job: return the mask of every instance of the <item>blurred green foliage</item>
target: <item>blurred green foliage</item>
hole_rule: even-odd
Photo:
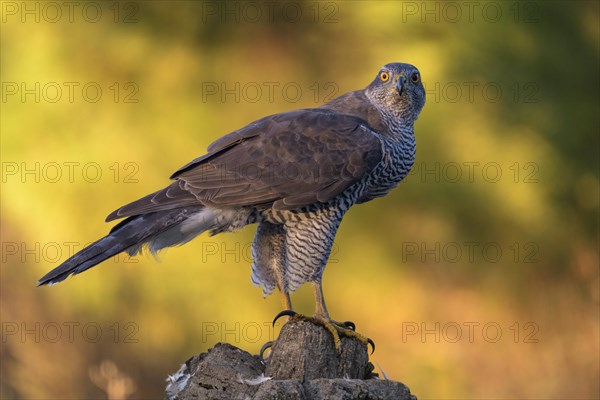
[[[85,244],[107,233],[104,216],[119,206],[165,185],[171,172],[201,154],[211,141],[266,114],[320,105],[328,96],[365,87],[383,64],[400,60],[420,67],[429,98],[416,127],[418,146],[414,171],[390,196],[351,210],[342,225],[325,276],[325,291],[332,316],[351,320],[377,343],[376,361],[390,378],[405,382],[419,398],[599,398],[599,301],[598,228],[599,182],[599,2],[226,2],[74,2],[72,18],[67,3],[55,3],[61,18],[46,2],[2,2],[1,49],[2,265],[0,287],[2,329],[1,398],[162,398],[165,378],[189,357],[225,340],[254,353],[276,334],[268,324],[280,307],[277,295],[263,300],[260,290],[250,284],[250,251],[253,229],[215,237],[204,236],[181,248],[166,251],[158,265],[152,257],[118,258],[52,288],[35,288],[34,281]],[[312,293],[303,287],[292,298],[299,311],[312,313]],[[96,87],[103,93],[93,102]]]

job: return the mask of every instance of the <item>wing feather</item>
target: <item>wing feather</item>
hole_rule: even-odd
[[[167,187],[123,207],[109,215],[108,220],[160,210],[200,204],[219,207],[257,206],[281,209],[293,209],[309,205],[316,202],[327,202],[366,176],[382,160],[382,144],[378,133],[370,128],[365,121],[357,117],[322,109],[308,109],[273,115],[262,119],[221,138],[209,146],[209,153],[194,160],[177,171],[171,177],[177,180]]]

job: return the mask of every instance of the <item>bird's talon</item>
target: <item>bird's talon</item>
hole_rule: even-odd
[[[372,339],[368,338],[367,337],[367,342],[370,346],[371,344],[372,350],[370,354],[372,355],[374,353],[375,349],[375,344]]]
[[[283,316],[288,316],[291,318],[297,315],[297,314],[295,311],[291,310],[283,310],[276,315],[272,323],[273,327],[274,326],[278,319],[282,317]]]
[[[272,347],[274,343],[274,341],[269,341],[264,344],[263,345],[260,350],[259,353],[260,358],[264,361],[265,359],[265,357],[263,357],[264,352],[268,349]]]
[[[354,331],[356,330],[356,328],[355,324],[351,321],[345,321],[340,325],[347,329]]]

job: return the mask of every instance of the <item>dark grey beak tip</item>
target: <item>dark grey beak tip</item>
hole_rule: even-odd
[[[397,81],[396,86],[397,90],[400,96],[401,95],[402,95],[404,87],[404,80],[402,77]]]

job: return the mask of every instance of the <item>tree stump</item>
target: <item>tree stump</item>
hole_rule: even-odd
[[[368,361],[368,348],[357,339],[342,337],[340,352],[335,347],[331,335],[324,327],[300,320],[291,320],[284,325],[267,359],[263,360],[229,344],[219,343],[205,353],[192,357],[173,375],[169,376],[166,394],[169,400],[207,399],[222,400],[246,399],[263,400],[271,399],[312,400],[329,399],[333,400],[368,399],[382,399],[416,400],[405,385],[399,382],[379,379],[373,372],[373,365]]]

